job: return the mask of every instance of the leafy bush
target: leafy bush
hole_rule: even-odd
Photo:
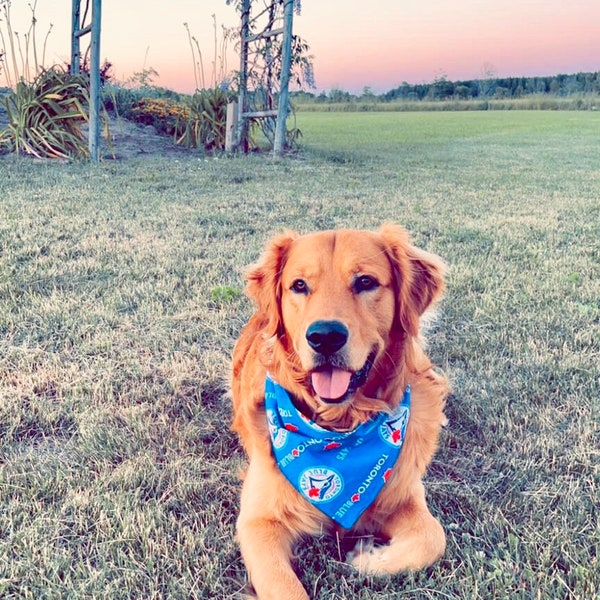
[[[88,150],[86,138],[80,127],[88,119],[87,112],[89,101],[88,83],[85,76],[73,76],[59,67],[53,67],[39,73],[32,83],[27,83],[23,80],[17,83],[15,92],[8,95],[4,100],[8,116],[8,124],[0,133],[0,145],[11,151],[27,154],[40,158],[88,157]]]
[[[128,118],[139,124],[154,126],[157,132],[178,137],[182,135],[185,130],[190,114],[189,108],[172,100],[166,99],[154,99],[150,98],[140,100],[133,105]]]
[[[109,83],[102,86],[102,102],[105,109],[119,117],[128,118],[131,114],[132,109],[143,96],[136,90]]]
[[[99,72],[101,85],[105,86],[112,80],[114,76],[112,72],[113,65],[109,60],[105,60],[99,67]],[[89,78],[91,71],[90,48],[89,46],[84,56],[79,65],[79,72]],[[71,63],[65,60],[65,68],[68,72],[72,72]]]
[[[102,101],[107,111],[114,112],[118,117],[131,118],[131,111],[141,100],[154,99],[166,99],[178,103],[182,103],[187,96],[162,87],[151,85],[138,85],[136,81],[132,82],[128,81],[122,84],[117,84],[109,82],[102,86]]]
[[[227,105],[232,98],[232,94],[219,88],[219,87],[199,90],[188,100],[189,115],[185,129],[176,142],[188,148],[204,147],[205,150],[221,150],[225,148]]]

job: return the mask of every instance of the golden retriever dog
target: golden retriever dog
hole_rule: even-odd
[[[386,541],[383,546],[357,546],[347,559],[364,574],[389,574],[428,567],[445,552],[445,533],[427,507],[422,477],[437,447],[439,432],[445,419],[443,411],[449,383],[427,358],[420,333],[420,318],[440,297],[444,289],[444,263],[436,256],[414,247],[402,227],[386,223],[376,232],[357,230],[324,231],[302,236],[288,231],[271,240],[257,264],[248,268],[246,292],[257,304],[234,349],[232,375],[233,425],[250,460],[243,483],[237,533],[243,559],[258,599],[305,599],[309,598],[291,565],[294,543],[302,536],[337,530],[343,534],[375,536]]]

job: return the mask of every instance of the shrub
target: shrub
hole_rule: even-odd
[[[188,120],[190,116],[190,109],[186,106],[172,100],[159,98],[159,99],[147,98],[138,101],[132,106],[128,118],[139,124],[154,126],[157,132],[167,135],[172,135],[178,139],[185,131]]]
[[[107,60],[103,60],[105,61],[99,66],[99,70],[101,86],[104,86],[112,80],[114,76],[112,72],[113,64]],[[90,49],[89,47],[84,57],[79,66],[79,73],[89,78],[91,70],[91,62],[89,57]],[[71,72],[71,63],[65,60],[65,69],[69,72]]]
[[[122,84],[118,83],[107,83],[102,86],[102,99],[105,109],[119,117],[135,120],[133,115],[132,110],[139,105],[142,100],[168,100],[177,104],[182,104],[187,96],[168,89],[152,85],[130,85],[135,82],[128,81]]]
[[[189,116],[184,130],[176,142],[188,148],[195,148],[202,147],[206,150],[221,150],[225,148],[227,105],[232,98],[232,94],[216,87],[208,89],[198,90],[188,101]]]
[[[64,158],[89,156],[86,138],[81,129],[81,125],[88,119],[87,110],[89,103],[88,81],[84,76],[73,76],[59,67],[55,66],[47,70],[42,70],[30,84],[22,80],[17,84],[15,91],[4,98],[8,116],[8,124],[0,133],[0,145],[14,152],[27,154],[40,158]]]
[[[102,100],[104,108],[108,111],[112,112],[118,117],[129,118],[132,109],[142,97],[137,90],[130,89],[119,85],[108,83],[102,87]]]

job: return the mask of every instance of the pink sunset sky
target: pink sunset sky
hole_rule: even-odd
[[[294,31],[309,44],[313,55],[317,91],[339,88],[357,93],[367,86],[377,93],[388,91],[406,81],[410,83],[429,82],[442,75],[452,80],[478,78],[490,69],[497,77],[545,75],[600,70],[600,0],[381,0],[377,2],[362,0],[303,0],[301,16],[295,16]],[[195,87],[192,55],[183,22],[187,22],[192,34],[198,38],[202,50],[206,80],[210,84],[214,54],[213,13],[219,27],[239,25],[237,11],[223,0],[174,0],[167,2],[148,0],[103,0],[101,55],[113,63],[117,79],[123,81],[134,72],[151,67],[160,74],[156,84],[183,92],[191,92]],[[53,24],[46,51],[46,65],[69,60],[71,0],[38,0],[36,9],[39,47],[49,25]],[[28,5],[33,0],[12,0],[12,28],[23,34],[29,26],[31,13]],[[239,68],[231,43],[227,66],[231,71]]]

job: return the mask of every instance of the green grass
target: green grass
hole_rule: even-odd
[[[0,158],[0,596],[10,598],[235,598],[244,584],[244,571],[234,538],[242,453],[228,427],[230,414],[227,386],[229,354],[251,307],[242,294],[241,267],[255,259],[266,238],[283,228],[376,227],[385,219],[406,224],[418,244],[443,256],[451,267],[448,293],[430,337],[430,353],[452,377],[454,392],[448,406],[449,425],[426,480],[430,505],[449,533],[446,557],[427,571],[381,579],[360,577],[342,563],[335,539],[308,540],[298,548],[298,570],[312,597],[321,599],[448,598],[596,599],[600,597],[600,430],[600,113],[487,113],[299,114],[305,148],[299,156],[276,163],[266,157],[143,159],[99,164],[39,162]]]

